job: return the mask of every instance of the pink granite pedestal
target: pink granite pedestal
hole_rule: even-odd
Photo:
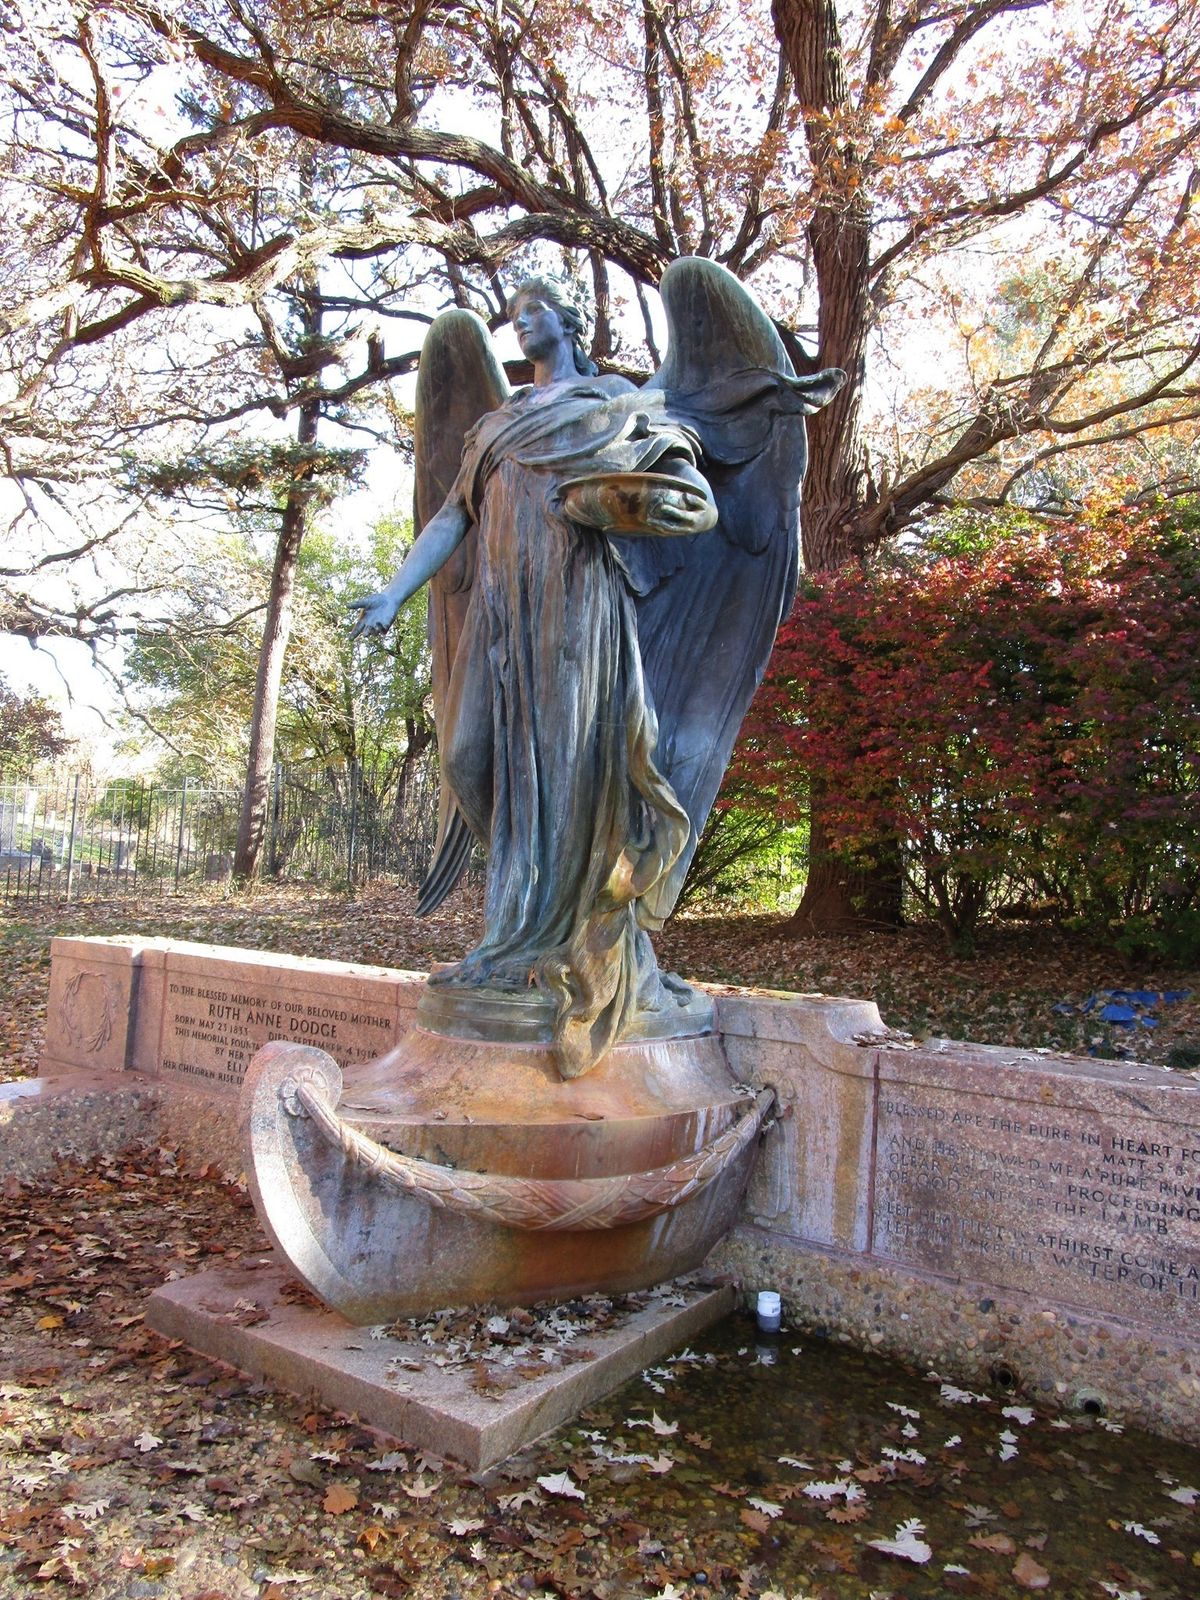
[[[494,1464],[568,1421],[646,1367],[657,1363],[733,1309],[736,1297],[732,1284],[666,1286],[620,1323],[582,1339],[591,1355],[493,1396],[480,1394],[468,1384],[468,1372],[437,1367],[429,1347],[356,1327],[337,1314],[285,1296],[289,1273],[272,1266],[216,1269],[162,1286],[149,1299],[145,1321],[156,1331],[195,1350],[333,1410],[357,1414],[361,1422],[409,1445],[454,1458],[475,1471]]]

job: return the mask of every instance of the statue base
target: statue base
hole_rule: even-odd
[[[494,1043],[551,1043],[555,1040],[556,1005],[535,987],[514,991],[434,981],[426,984],[417,1005],[418,1026],[443,1037]],[[655,1011],[639,1011],[623,1042],[631,1044],[653,1040],[684,1038],[713,1032],[714,1008],[711,998],[672,978],[677,991],[668,990],[675,1002]]]
[[[386,1057],[341,1071],[331,1057],[310,1046],[273,1041],[255,1055],[242,1092],[249,1179],[259,1216],[278,1250],[319,1298],[353,1322],[379,1324],[446,1306],[490,1302],[502,1305],[642,1288],[695,1268],[735,1219],[773,1095],[735,1084],[716,1035],[621,1042],[585,1077],[563,1081],[548,1044],[449,1039],[418,1026]]]
[[[404,1324],[385,1337],[367,1339],[340,1316],[307,1303],[279,1267],[215,1268],[162,1286],[149,1297],[146,1323],[166,1337],[337,1412],[356,1414],[363,1425],[480,1473],[599,1402],[646,1367],[661,1363],[734,1308],[737,1298],[731,1283],[672,1282],[622,1311],[608,1325],[582,1335],[571,1362],[531,1363],[519,1373],[483,1358],[467,1365],[452,1344],[454,1323],[439,1344],[426,1343]]]

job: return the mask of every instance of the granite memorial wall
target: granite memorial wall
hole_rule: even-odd
[[[249,1062],[262,1045],[277,1038],[319,1046],[344,1064],[370,1060],[389,1051],[410,1025],[424,975],[381,968],[167,940],[60,938],[53,940],[46,1050],[40,1067],[43,1075],[69,1070],[128,1070],[235,1102]]]
[[[739,1080],[776,1087],[781,1115],[763,1145],[739,1224],[717,1250],[712,1264],[737,1273],[746,1288],[779,1287],[793,1319],[839,1337],[983,1381],[998,1372],[1062,1405],[1086,1396],[1160,1430],[1200,1442],[1200,1081],[1160,1068],[934,1040],[916,1043],[890,1031],[870,1002],[717,990],[717,1019],[729,1064]],[[422,979],[419,974],[161,940],[55,939],[44,1076],[91,1071],[158,1088],[162,1103],[203,1095],[216,1123],[233,1117],[244,1071],[259,1046],[278,1037],[316,1044],[345,1064],[381,1056],[411,1025]]]

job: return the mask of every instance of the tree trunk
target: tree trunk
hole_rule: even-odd
[[[773,14],[778,37],[794,81],[809,144],[817,201],[808,231],[818,295],[818,366],[840,366],[848,376],[842,391],[808,423],[810,452],[801,518],[805,570],[817,574],[841,568],[858,557],[875,495],[861,432],[867,344],[873,317],[870,289],[870,221],[865,154],[846,138],[830,132],[832,118],[850,106],[834,0],[774,0]],[[852,865],[830,849],[819,786],[814,786],[811,800],[808,876],[805,893],[788,926],[810,933],[845,931],[866,925],[898,925],[901,916],[898,852],[885,847],[867,867]]]
[[[257,875],[266,830],[283,665],[290,637],[296,569],[306,527],[311,488],[302,461],[288,490],[277,541],[263,635],[258,662],[246,778],[241,807],[233,871],[236,881],[248,881]],[[297,441],[302,450],[316,443],[320,408],[316,401],[300,406]]]
[[[798,907],[784,925],[797,936],[851,932],[869,928],[894,928],[902,925],[902,879],[897,850],[884,846],[875,851],[872,860],[852,863],[828,846],[820,790],[811,795],[808,872],[805,889]]]

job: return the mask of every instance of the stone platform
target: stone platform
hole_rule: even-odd
[[[435,1351],[417,1339],[381,1337],[287,1292],[290,1274],[272,1265],[246,1269],[221,1268],[165,1285],[149,1298],[147,1325],[203,1354],[334,1410],[356,1414],[362,1423],[412,1446],[455,1459],[477,1471],[504,1459],[564,1423],[648,1366],[656,1364],[733,1309],[737,1296],[732,1284],[671,1286],[637,1297],[645,1304],[610,1327],[578,1337],[589,1355],[498,1392],[482,1393],[471,1384],[473,1364],[454,1370],[434,1364]]]
[[[738,1220],[705,1267],[740,1277],[747,1296],[762,1287],[782,1291],[789,1322],[945,1373],[975,1388],[1007,1381],[1046,1405],[1098,1404],[1116,1418],[1200,1445],[1200,1075],[1130,1062],[1115,1063],[937,1039],[915,1041],[890,1031],[871,1001],[716,988],[715,1033],[737,1082],[776,1093],[782,1115],[766,1138]],[[344,1064],[373,1061],[413,1026],[422,979],[415,974],[164,941],[60,939],[53,942],[50,1014],[41,1090],[0,1099],[0,1174],[26,1177],[53,1164],[54,1151],[99,1152],[148,1137],[186,1149],[190,1160],[238,1177],[237,1094],[251,1056],[269,1039],[319,1045]]]

